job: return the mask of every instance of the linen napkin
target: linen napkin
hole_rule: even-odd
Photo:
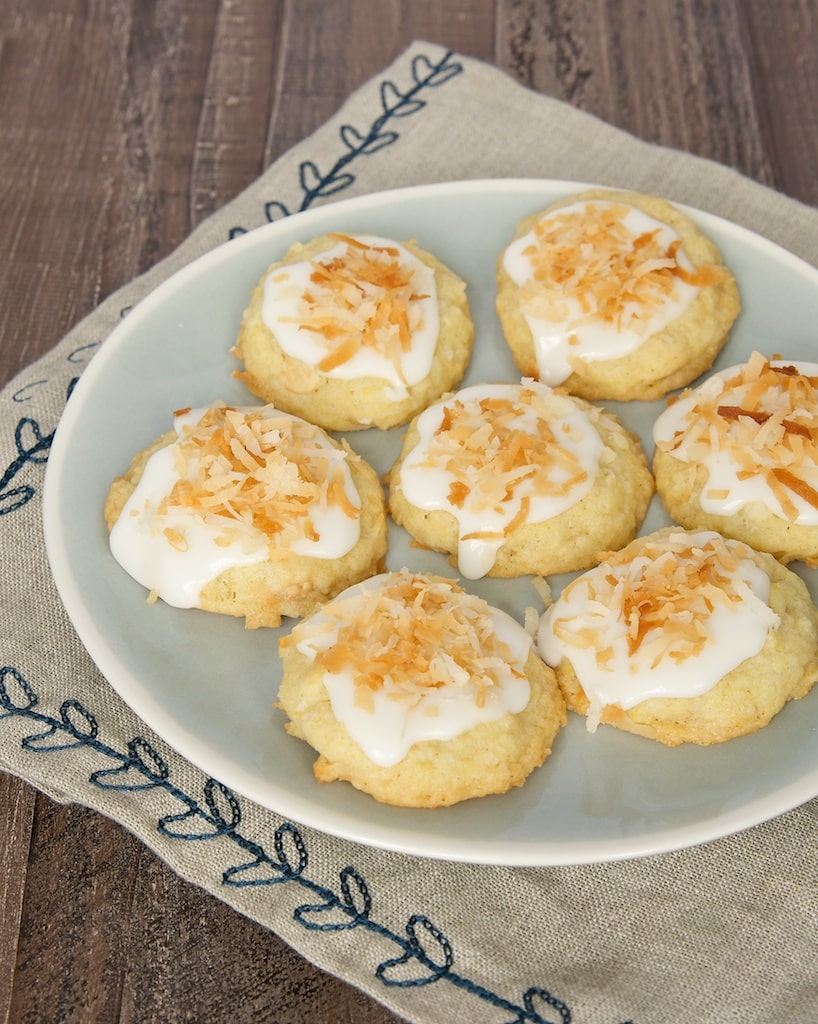
[[[124,313],[173,272],[232,236],[315,205],[393,187],[448,180],[512,177],[569,179],[658,193],[743,224],[818,266],[818,212],[743,178],[729,168],[642,142],[556,100],[534,94],[491,67],[419,41],[353,95],[334,118],[270,167],[249,189],[201,225],[172,255],[105,301],[49,354],[20,374],[0,395],[0,550],[5,571],[0,596],[5,631],[0,673],[0,765],[60,801],[86,804],[132,831],[181,875],[274,931],[307,958],[370,994],[409,1021],[436,1024],[453,1021],[600,1024],[679,1022],[815,1021],[818,1010],[818,892],[814,851],[818,830],[818,801],[736,835],[666,855],[591,866],[523,868],[436,862],[350,843],[285,820],[227,789],[179,756],[124,704],[98,672],[73,631],[50,576],[42,539],[40,495],[50,446],[69,388]]]

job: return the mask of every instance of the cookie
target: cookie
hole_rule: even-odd
[[[624,545],[637,534],[653,492],[653,481],[638,439],[621,425],[614,415],[573,396],[530,380],[518,384],[477,385],[460,391],[425,410],[408,428],[399,458],[388,474],[389,509],[392,516],[422,546],[447,553],[463,577],[539,575],[575,571],[595,564],[599,551]]]
[[[709,368],[726,341],[741,307],[737,288],[713,241],[684,213],[657,196],[597,189],[570,196],[523,220],[498,260],[496,308],[506,340],[521,372],[553,386],[560,385],[588,400],[653,400],[689,383]]]
[[[184,410],[174,416],[174,428],[135,456],[128,471],[113,482],[104,505],[112,553],[124,569],[156,597],[173,606],[244,617],[248,627],[280,625],[281,617],[306,615],[342,589],[382,569],[387,546],[385,500],[377,474],[361,458],[310,423],[268,407],[244,409],[215,404],[206,409]]]
[[[432,401],[458,384],[470,360],[474,330],[464,282],[440,261],[411,242],[400,243],[380,236],[329,234],[295,246],[263,275],[243,316],[240,332],[233,353],[244,365],[237,375],[256,396],[330,430],[349,431],[372,427],[387,429],[404,423]]]
[[[383,803],[409,807],[441,807],[520,786],[545,759],[568,716],[553,673],[535,653],[530,635],[515,620],[445,578],[402,571],[377,576],[347,590],[314,615],[300,622],[280,643],[283,672],[278,704],[288,717],[287,732],[307,742],[318,754],[313,773],[320,782],[344,780]]]
[[[539,654],[553,667],[569,708],[586,716],[592,732],[600,722],[673,746],[683,743],[711,745],[747,735],[766,727],[789,700],[804,697],[818,680],[818,615],[803,581],[769,554],[709,531],[690,532],[672,527],[638,539],[571,583],[542,617],[538,635]]]
[[[653,464],[658,492],[670,516],[685,527],[714,529],[776,555],[784,564],[799,558],[811,565],[818,565],[818,364],[769,360],[757,352],[744,364],[719,372],[694,389],[684,393],[657,419],[653,429],[655,448]]]

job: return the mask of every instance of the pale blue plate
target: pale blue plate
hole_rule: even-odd
[[[517,791],[440,810],[416,811],[383,806],[344,783],[322,786],[313,779],[311,749],[285,734],[282,715],[274,709],[280,670],[277,655],[278,630],[246,631],[240,621],[146,602],[145,591],[121,570],[109,553],[101,509],[109,486],[135,453],[167,429],[172,410],[222,399],[234,403],[254,400],[231,375],[237,366],[229,352],[251,289],[266,267],[292,244],[332,230],[373,232],[397,239],[414,238],[465,278],[477,328],[474,358],[464,384],[519,379],[494,315],[496,257],[523,216],[585,185],[556,181],[494,180],[416,187],[347,200],[300,214],[238,237],[199,259],[166,281],[128,314],[89,364],[67,406],[50,455],[45,486],[45,538],[56,584],[81,640],[117,692],[167,743],[231,789],[301,824],[366,844],[434,858],[515,865],[548,865],[597,862],[655,854],[721,837],[781,814],[818,794],[818,693],[790,705],[761,733],[715,747],[670,749],[605,727],[590,736],[576,715],[558,738],[551,758]],[[815,360],[818,317],[818,271],[764,239],[714,216],[687,210],[716,241],[739,283],[744,309],[716,368],[740,363],[753,350]],[[539,600],[530,580],[481,582],[472,588],[518,617]],[[351,444],[382,473],[399,451],[401,430],[348,434]],[[443,557],[414,550],[402,530],[392,527],[388,565],[452,574]],[[651,456],[650,426],[664,403],[612,405],[626,425],[640,434]],[[655,498],[644,532],[668,522]],[[815,598],[817,573],[803,571]]]

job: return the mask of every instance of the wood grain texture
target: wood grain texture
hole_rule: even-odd
[[[16,779],[0,773],[0,1020],[4,1019],[3,1014],[6,1007],[10,1007],[15,986],[15,968],[23,916],[23,904],[27,881],[27,865],[30,846],[36,795],[33,789]]]
[[[261,1],[252,3],[226,4],[220,7],[214,24],[209,65],[194,146],[191,174],[191,224],[196,225],[252,182],[267,165],[266,136],[273,114],[274,99],[280,90],[280,65],[285,4]]]
[[[239,0],[3,0],[0,17],[0,383],[45,351],[104,297],[173,249],[196,224],[239,192],[266,166],[323,123],[361,83],[378,73],[414,39],[425,39],[496,64],[528,87],[565,100],[641,137],[718,160],[806,202],[818,205],[818,0],[750,4],[732,0]],[[316,969],[271,934],[180,879],[121,827],[83,808],[58,806],[15,779],[0,775],[0,1021],[135,1024],[162,1021],[297,1024],[394,1024],[398,1019],[377,1003]]]
[[[784,5],[766,4],[748,4],[743,8],[742,39],[747,52],[761,144],[772,169],[770,183],[779,190],[813,205],[818,205],[818,51],[818,9],[815,4],[794,0]]]
[[[534,89],[560,97],[648,141],[686,150],[732,166],[768,184],[773,177],[760,145],[748,57],[742,44],[740,11],[732,4],[683,0],[613,4],[599,0],[505,0],[498,57]],[[742,131],[724,131],[727,124],[740,124]]]

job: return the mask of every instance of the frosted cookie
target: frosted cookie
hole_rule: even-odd
[[[348,585],[381,570],[386,550],[386,518],[383,492],[375,471],[344,445],[337,444],[319,428],[269,407],[241,409],[215,404],[208,408],[182,411],[174,416],[174,428],[135,457],[127,473],[115,480],[104,504],[112,554],[127,572],[150,591],[150,595],[178,608],[194,608],[246,618],[247,627],[278,626],[282,616],[306,615]]]
[[[593,190],[562,200],[520,222],[515,237],[498,258],[497,310],[506,339],[521,372],[551,385],[564,384],[569,391],[590,400],[651,400],[687,384],[709,368],[725,342],[741,307],[736,286],[714,243],[684,214],[660,198],[639,193]]]
[[[471,798],[503,792],[522,783],[545,759],[568,716],[553,674],[535,653],[530,635],[510,616],[460,589],[453,580],[402,571],[377,576],[347,590],[313,616],[300,622],[280,643],[283,670],[278,703],[289,718],[286,731],[310,744],[318,753],[313,772],[320,782],[344,780],[384,803],[413,807],[443,807]]]
[[[569,708],[587,716],[592,731],[601,722],[671,745],[685,742],[709,746],[764,728],[789,700],[805,696],[818,678],[818,615],[803,581],[771,556],[711,531],[689,533],[675,526],[638,539],[571,583],[541,618],[537,647],[545,661],[554,667]]]
[[[595,565],[599,551],[624,545],[637,534],[653,492],[653,482],[638,440],[609,412],[537,382],[524,381],[520,384],[473,385],[431,406],[414,420],[405,435],[402,452],[389,474],[389,508],[393,518],[425,547],[448,553],[461,574],[469,579],[569,572]]]
[[[656,421],[653,432],[655,442],[654,467],[658,491],[671,517],[688,528],[707,527],[744,541],[761,550],[770,551],[785,563],[797,558],[818,565],[818,364],[771,361],[755,352],[746,364],[721,371],[693,390],[683,393]]]
[[[355,430],[368,427],[389,428],[406,422],[417,412],[459,383],[470,359],[474,330],[463,281],[434,257],[410,242],[400,243],[376,236],[330,234],[291,248],[284,258],[270,267],[256,287],[244,315],[234,355],[244,363],[244,370],[236,374],[254,394],[329,430]]]

